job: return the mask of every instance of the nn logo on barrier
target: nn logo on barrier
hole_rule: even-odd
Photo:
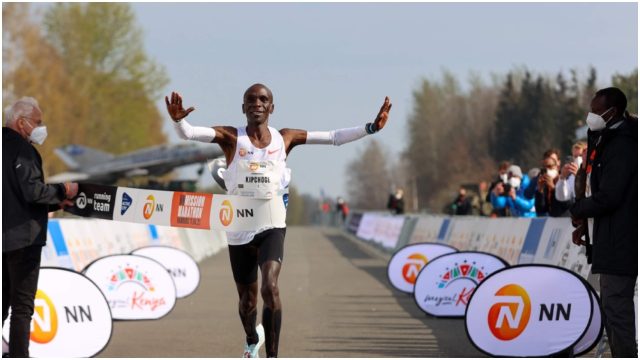
[[[495,297],[498,301],[490,308],[488,316],[488,325],[493,335],[498,339],[506,341],[514,339],[520,335],[525,329],[529,321],[531,312],[531,305],[529,296],[525,289],[518,285],[514,284],[510,284],[501,288],[495,293]]]
[[[158,203],[157,205],[156,202],[154,195],[149,195],[146,199],[145,203],[143,207],[143,215],[146,220],[148,220],[153,216],[154,212],[155,211],[162,212],[163,210],[163,204]]]
[[[44,291],[37,289],[36,296],[34,302],[34,311],[31,324],[31,332],[30,339],[36,343],[45,344],[53,340],[56,335],[58,327],[58,318],[56,310],[52,301]]]
[[[531,314],[531,304],[529,296],[523,287],[513,284],[509,284],[497,291],[495,295],[500,301],[494,304],[490,309],[488,317],[489,327],[494,336],[499,339],[507,341],[512,340],[519,336],[525,329],[530,320]],[[542,303],[539,307],[538,322],[549,321],[569,321],[571,313],[571,303],[564,304],[560,303],[552,303],[548,304]]]
[[[219,216],[220,222],[221,222],[223,226],[228,226],[232,223],[233,219],[233,208],[231,202],[228,200],[224,200],[222,203],[222,208],[220,209]]]
[[[221,208],[219,212],[219,217],[220,221],[223,226],[229,226],[233,222],[234,214],[234,208],[229,200],[224,200],[221,205]],[[254,217],[254,209],[235,209],[235,216],[238,218],[245,218]]]
[[[403,278],[410,284],[415,284],[416,279],[422,268],[427,264],[428,260],[423,254],[419,253],[413,253],[407,257],[407,263],[403,266],[402,271]]]

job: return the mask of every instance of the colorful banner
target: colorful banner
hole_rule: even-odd
[[[414,289],[414,285],[419,273],[425,265],[437,257],[458,251],[454,248],[446,245],[434,243],[421,243],[419,244],[410,244],[398,250],[391,258],[388,265],[387,273],[389,281],[394,288],[406,293],[413,293]]]
[[[429,315],[441,317],[463,317],[469,300],[477,286],[487,277],[493,273],[508,266],[505,261],[491,254],[477,252],[465,251],[443,255],[429,262],[420,272],[416,280],[414,290],[414,299],[419,308]]]
[[[42,267],[40,271],[38,282],[38,288],[34,302],[34,313],[32,317],[29,350],[31,357],[63,358],[74,357],[91,357],[96,355],[106,347],[112,335],[112,321],[110,309],[105,297],[98,287],[89,279],[83,275],[67,269]],[[9,341],[10,316],[3,326],[3,336]]]
[[[565,269],[546,265],[519,265],[500,270],[486,278],[476,289],[470,299],[465,317],[465,324],[468,336],[474,346],[485,353],[494,356],[519,357],[540,357],[557,355],[572,351],[587,332],[593,319],[594,308],[597,306],[592,293],[584,280],[577,275]]]
[[[169,246],[149,246],[134,250],[131,254],[135,255],[148,257],[157,261],[164,266],[172,277],[175,283],[177,292],[177,298],[183,298],[188,296],[196,290],[199,284],[200,278],[200,272],[196,261],[189,255],[185,252]]]
[[[87,184],[80,184],[78,196],[74,200],[74,206],[64,209],[69,212],[79,216],[146,224],[226,231],[246,231],[269,227],[286,227],[286,208],[285,199],[281,196],[268,200],[256,199],[238,196],[140,189]]]
[[[176,299],[176,288],[173,279],[165,267],[155,260],[146,257],[133,255],[113,255],[100,258],[87,266],[83,272],[86,276],[93,280],[106,297],[112,313],[113,319],[122,320],[139,320],[158,319],[163,317],[169,313],[175,305]]]

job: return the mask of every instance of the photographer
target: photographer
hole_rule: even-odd
[[[547,216],[559,217],[564,215],[568,216],[568,212],[571,202],[565,201],[558,201],[555,196],[555,189],[560,175],[559,170],[560,165],[559,160],[558,151],[554,149],[550,149],[545,152],[543,156],[542,165],[539,175],[533,180],[536,185],[535,198],[535,205],[536,215],[540,217]]]
[[[525,197],[525,189],[529,188],[530,180],[527,175],[523,175],[519,166],[515,165],[511,165],[507,170],[508,178],[507,182],[503,182],[497,183],[490,195],[492,205],[495,210],[505,210],[506,216],[519,217],[535,217],[534,205],[535,199]]]
[[[567,163],[562,166],[558,182],[556,183],[555,194],[556,200],[561,201],[568,201],[573,202],[575,199],[575,177],[579,168],[580,168],[583,163],[586,163],[586,152],[587,144],[583,141],[579,141],[572,146],[572,157],[567,159]]]

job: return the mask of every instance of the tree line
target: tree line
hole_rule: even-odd
[[[628,112],[638,114],[637,69],[628,74],[616,74],[602,86],[598,82],[596,69],[590,68],[582,78],[575,69],[566,74],[561,72],[553,76],[538,74],[528,69],[516,68],[503,75],[493,75],[488,83],[478,75],[472,73],[465,90],[454,74],[444,71],[439,79],[423,79],[417,89],[413,90],[413,109],[406,122],[406,146],[399,159],[385,159],[381,154],[381,144],[376,140],[369,141],[367,147],[350,163],[346,172],[347,185],[357,183],[358,187],[349,190],[352,207],[364,209],[381,209],[386,204],[384,200],[393,184],[405,188],[405,200],[408,210],[439,212],[452,201],[458,188],[464,184],[476,184],[483,180],[492,181],[496,176],[498,162],[507,160],[520,166],[524,171],[539,166],[544,151],[550,148],[559,148],[563,156],[569,154],[577,129],[583,126],[592,96],[599,87],[613,86],[621,88],[629,98]]]
[[[49,6],[39,18],[28,3],[4,3],[3,8],[3,100],[5,108],[22,96],[31,96],[37,99],[43,111],[43,118],[49,133],[49,140],[39,149],[42,155],[45,173],[49,175],[64,171],[67,167],[53,154],[53,149],[66,144],[75,143],[119,154],[143,147],[166,142],[166,137],[162,130],[163,118],[155,104],[168,80],[164,68],[145,55],[141,31],[137,26],[132,8],[127,3],[59,3]]]

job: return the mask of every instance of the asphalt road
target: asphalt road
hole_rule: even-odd
[[[308,227],[290,227],[287,232],[284,261],[280,279],[280,289],[283,306],[283,320],[279,356],[284,357],[483,357],[481,353],[472,346],[466,336],[462,319],[437,319],[423,314],[414,303],[413,298],[391,288],[387,281],[386,270],[388,256],[365,244],[342,235],[336,230]],[[195,293],[184,299],[180,299],[172,312],[162,319],[153,321],[115,321],[112,340],[98,357],[238,357],[242,354],[244,337],[237,310],[237,294],[231,273],[227,250],[225,250],[200,263],[201,282]]]

